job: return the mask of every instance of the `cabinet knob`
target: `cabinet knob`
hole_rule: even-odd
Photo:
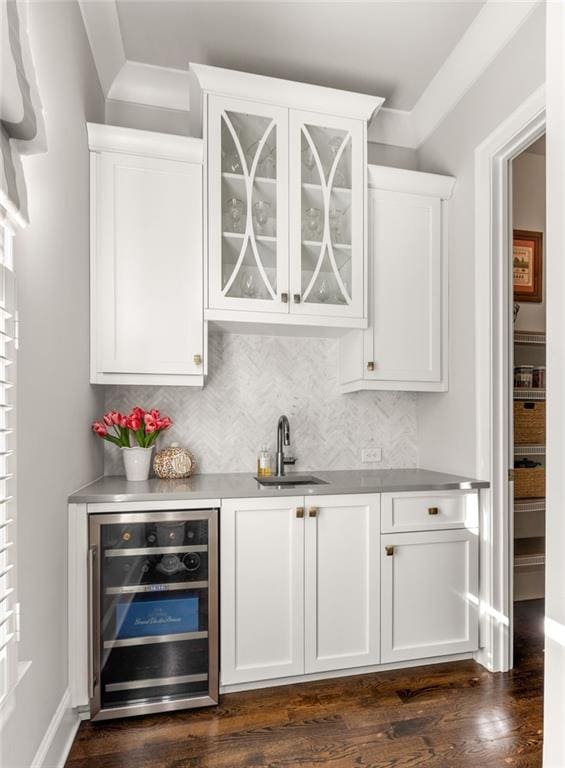
[[[294,294],[293,299],[295,304],[299,304],[301,300],[301,295],[299,294]]]
[[[433,516],[434,515],[438,515],[439,513],[439,508],[437,507],[431,507],[429,508],[428,509],[428,514]]]
[[[289,297],[289,296],[288,292],[282,292],[281,295],[281,302],[284,303],[288,303]]]
[[[202,356],[199,354],[195,354],[193,357],[193,361],[195,365],[199,366],[202,365]]]
[[[369,361],[367,364],[367,370],[371,372],[373,372],[375,369],[375,364],[373,361]]]
[[[304,507],[297,507],[296,510],[296,517],[299,518],[303,518],[304,516]]]
[[[319,508],[315,507],[311,507],[309,510],[309,516],[312,517],[317,517],[319,510]]]
[[[394,554],[394,546],[386,546],[385,549],[386,555],[389,556],[393,556]]]

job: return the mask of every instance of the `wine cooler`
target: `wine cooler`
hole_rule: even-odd
[[[90,711],[93,720],[98,720],[186,708],[218,704],[218,510],[205,510],[91,515],[89,525],[89,615]]]

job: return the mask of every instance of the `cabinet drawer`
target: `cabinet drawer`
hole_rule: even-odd
[[[407,532],[459,528],[478,528],[478,491],[453,491],[435,492],[411,492],[382,494],[382,502],[381,529],[383,533]]]

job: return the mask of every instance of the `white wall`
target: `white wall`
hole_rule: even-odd
[[[543,241],[545,250],[546,188],[545,156],[538,154],[530,153],[525,151],[512,162],[513,228],[518,229],[540,232],[544,234]],[[521,302],[518,317],[514,326],[516,330],[545,331],[546,325],[545,286],[545,254],[543,254],[543,301],[539,303],[527,302]]]
[[[419,150],[421,170],[450,174],[457,178],[449,212],[450,367],[450,388],[447,394],[420,395],[418,409],[420,466],[474,476],[476,469],[476,445],[474,297],[475,268],[474,259],[474,149],[532,93],[545,81],[545,5],[540,5],[451,113]]]
[[[0,764],[5,768],[29,768],[67,686],[67,495],[102,473],[102,452],[89,430],[89,422],[102,410],[102,395],[88,384],[89,328],[89,160],[85,120],[104,121],[104,104],[77,3],[29,3],[30,39],[46,120],[48,153],[24,158],[29,198],[30,226],[16,238],[16,252],[21,320],[21,346],[18,362],[18,575],[22,612],[22,637],[19,647],[19,658],[33,663],[15,691],[15,708],[3,726]]]

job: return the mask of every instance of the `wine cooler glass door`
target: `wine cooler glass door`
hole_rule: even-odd
[[[287,211],[288,165],[287,161],[288,111],[282,108],[213,96],[209,96],[209,128],[210,254],[209,300],[211,307],[216,308],[288,313],[288,220]]]
[[[90,525],[92,580],[92,667],[91,710],[95,719],[218,703],[216,577],[217,512],[208,511],[91,516]]]
[[[291,232],[291,254],[292,312],[302,314],[362,318],[364,307],[364,193],[365,179],[363,146],[364,132],[362,123],[358,121],[293,111],[290,116],[291,158],[291,197],[290,210]]]

